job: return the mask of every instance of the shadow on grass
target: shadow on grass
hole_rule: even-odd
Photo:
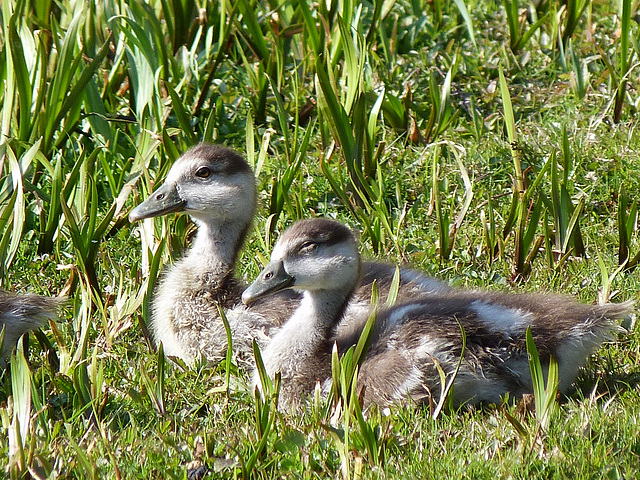
[[[627,372],[623,371],[622,366],[611,369],[589,370],[588,368],[584,370],[577,380],[574,388],[565,395],[566,398],[599,398],[606,399],[632,391],[637,390],[640,383],[640,366],[635,365]]]

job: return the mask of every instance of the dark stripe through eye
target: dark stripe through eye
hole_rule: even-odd
[[[317,246],[321,244],[329,246],[341,243],[347,241],[353,241],[353,235],[349,228],[333,220],[318,218],[305,220],[294,223],[285,233],[283,237],[291,240],[298,241],[299,249],[307,247],[311,244]]]

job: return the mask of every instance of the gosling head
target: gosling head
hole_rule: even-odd
[[[303,291],[315,292],[322,291],[335,291],[337,296],[348,296],[355,288],[359,279],[360,269],[360,259],[355,238],[349,228],[338,222],[322,218],[316,218],[297,222],[286,230],[275,246],[269,263],[257,278],[243,293],[242,301],[247,305],[269,294],[288,288]]]
[[[175,212],[185,212],[195,219],[205,223],[213,221],[245,221],[250,223],[255,211],[255,181],[252,170],[243,158],[232,150],[217,145],[199,144],[186,152],[175,162],[162,185],[148,198],[129,213],[129,218],[131,222]]]

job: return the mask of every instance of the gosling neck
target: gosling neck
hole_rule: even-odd
[[[345,294],[335,290],[317,290],[312,292],[305,291],[300,304],[291,317],[274,338],[273,342],[275,348],[284,343],[293,344],[297,351],[311,355],[324,347],[332,336],[335,328],[341,320],[351,293]]]
[[[188,255],[190,262],[200,269],[204,269],[219,274],[233,271],[238,254],[244,242],[249,226],[240,222],[227,221],[217,222],[205,222],[194,218],[198,227],[196,235]]]

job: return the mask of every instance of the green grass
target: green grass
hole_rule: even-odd
[[[373,3],[288,1],[176,1],[44,2],[3,0],[0,11],[0,287],[17,291],[70,296],[60,321],[31,336],[25,362],[20,349],[9,371],[0,374],[0,466],[9,478],[186,478],[189,462],[197,461],[216,471],[207,478],[385,478],[635,478],[640,472],[640,332],[637,326],[597,352],[577,382],[576,390],[547,418],[541,434],[537,416],[513,405],[440,413],[434,421],[430,409],[397,408],[364,416],[349,402],[349,415],[334,421],[322,401],[296,418],[276,413],[272,401],[259,402],[247,388],[248,376],[229,362],[188,368],[166,361],[150,348],[146,325],[153,286],[161,265],[182,254],[193,227],[181,216],[131,226],[126,212],[159,185],[177,156],[196,141],[218,142],[243,151],[258,173],[260,212],[239,263],[240,274],[251,280],[259,271],[278,233],[296,219],[322,214],[340,219],[361,232],[362,251],[367,256],[408,263],[455,285],[513,292],[545,290],[565,293],[589,304],[602,297],[617,301],[638,298],[640,283],[635,267],[640,254],[636,205],[640,190],[638,27],[634,2],[540,2],[536,8],[514,1],[377,0]]]

